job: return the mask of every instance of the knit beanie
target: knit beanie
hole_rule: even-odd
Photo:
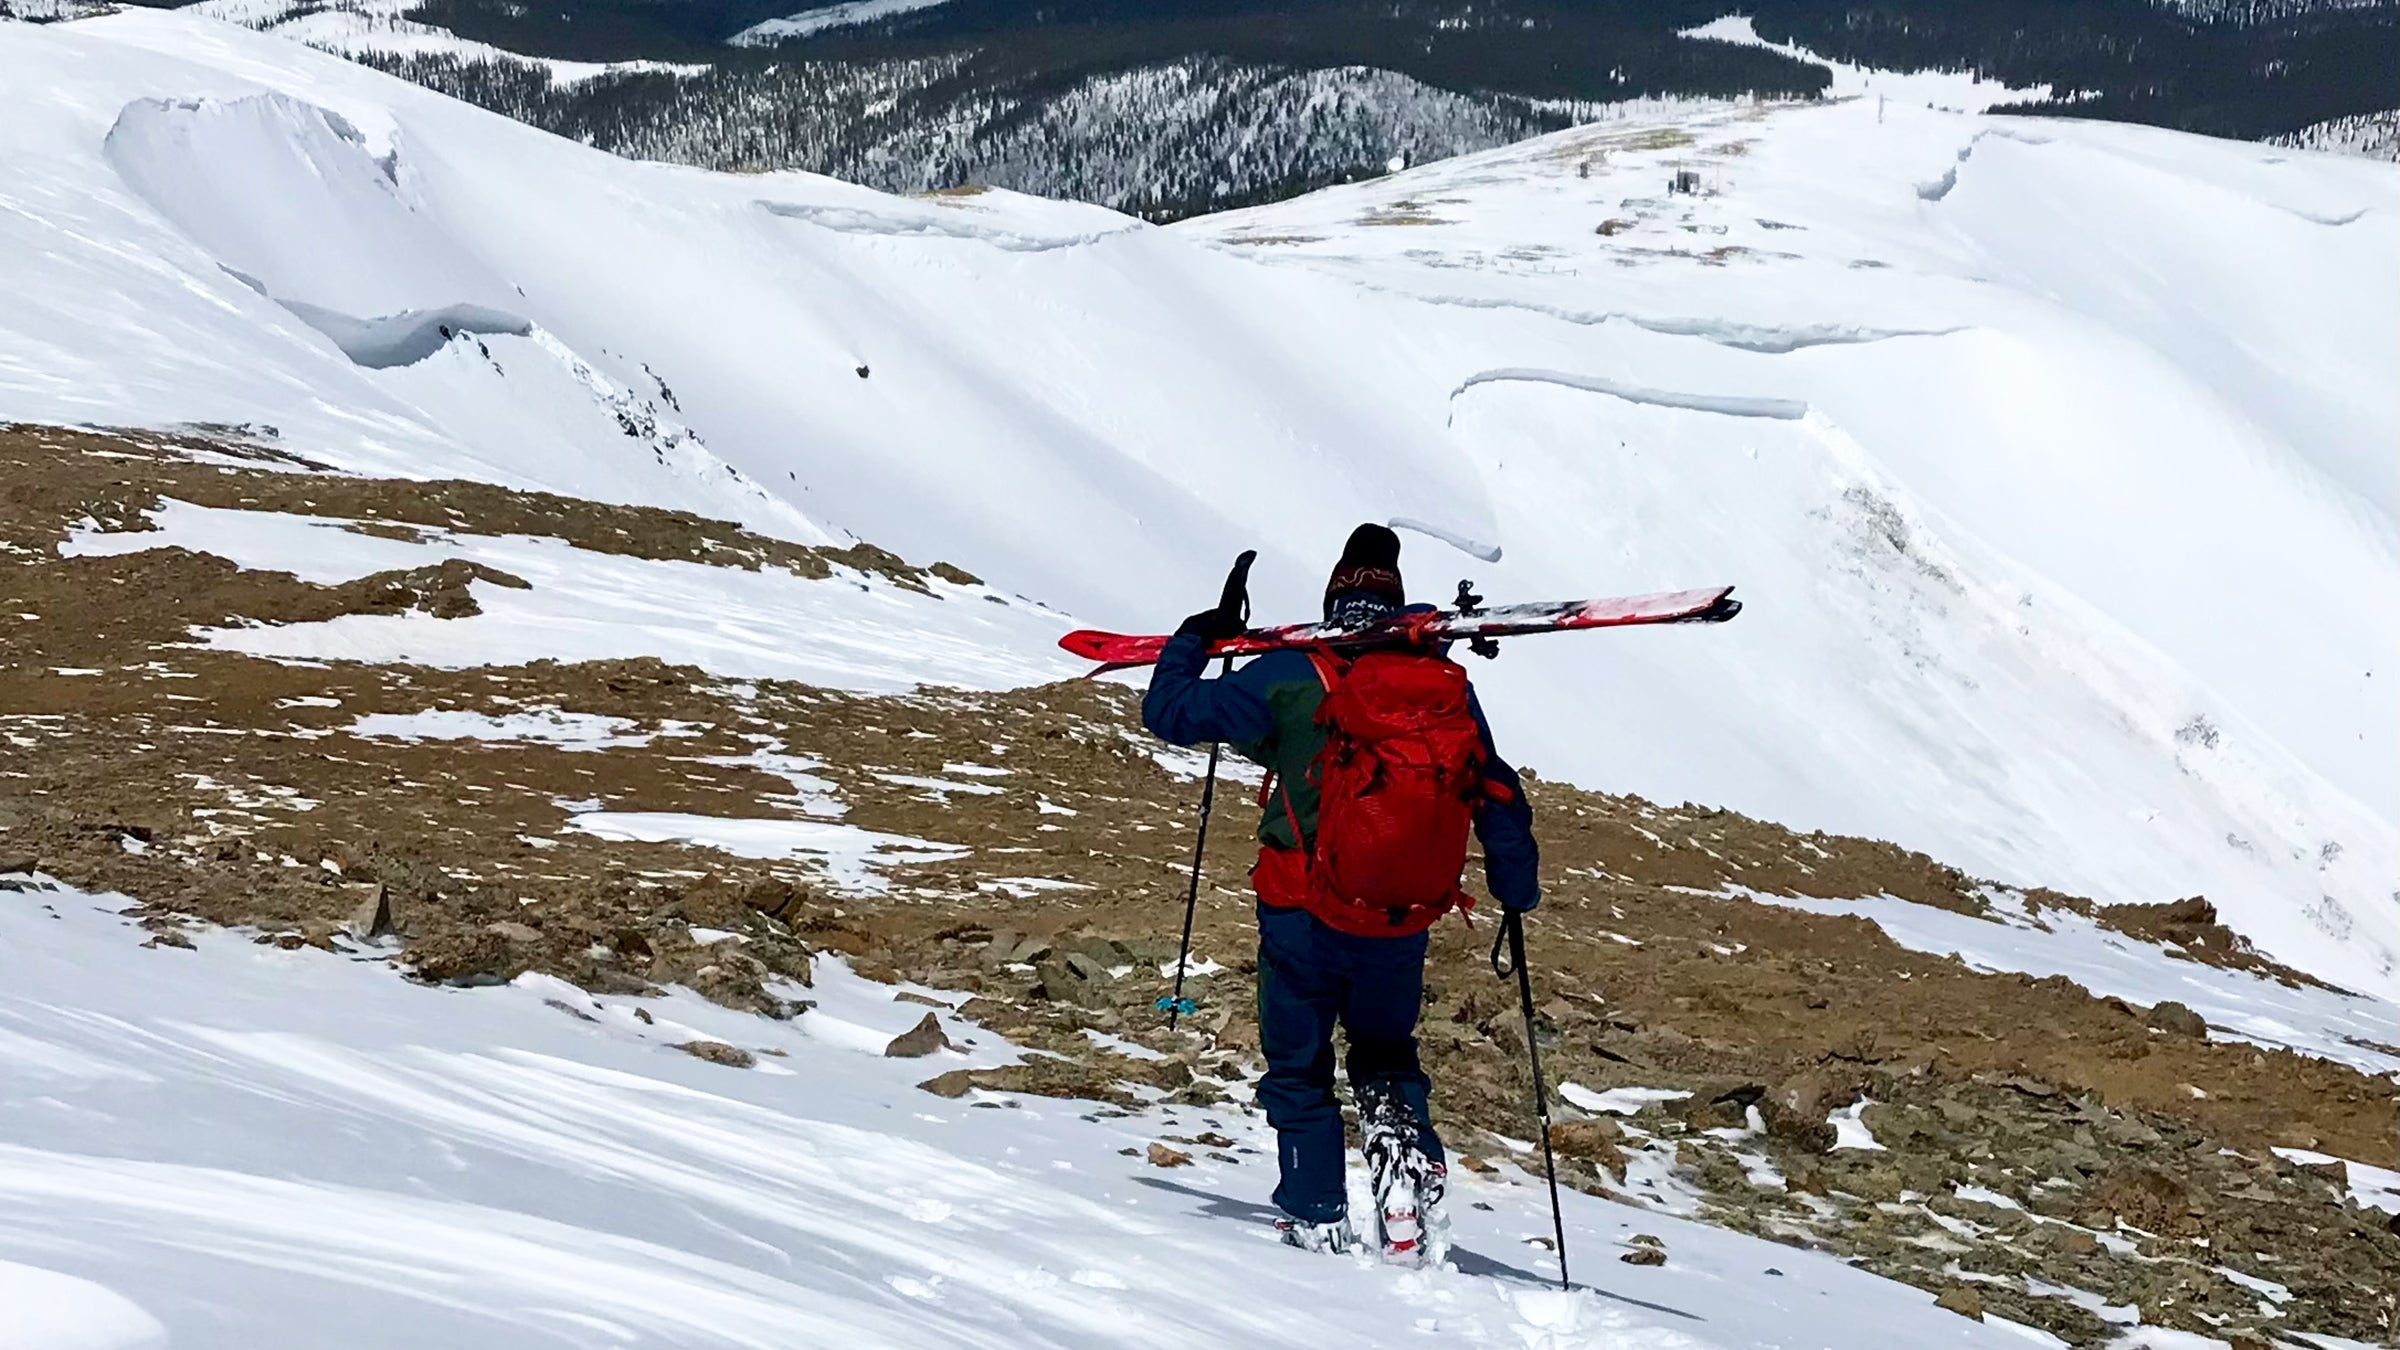
[[[1341,557],[1330,576],[1324,597],[1329,614],[1339,598],[1351,593],[1364,593],[1396,610],[1405,604],[1404,584],[1398,566],[1400,539],[1391,529],[1370,522],[1357,527],[1349,537]]]

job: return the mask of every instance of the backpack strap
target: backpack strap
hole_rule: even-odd
[[[1319,644],[1303,648],[1322,686],[1327,692],[1331,692],[1341,678],[1347,674],[1352,663],[1343,660],[1327,645]]]
[[[1301,852],[1313,871],[1315,854],[1313,841],[1304,833],[1298,820],[1288,789],[1281,795],[1284,811],[1294,839],[1295,850]]]

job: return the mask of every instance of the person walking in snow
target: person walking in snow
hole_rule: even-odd
[[[1460,887],[1469,826],[1484,845],[1488,889],[1508,912],[1530,911],[1539,902],[1538,857],[1519,776],[1498,754],[1465,672],[1440,649],[1393,645],[1337,657],[1330,649],[1269,651],[1219,678],[1203,678],[1210,644],[1244,629],[1240,566],[1218,606],[1187,618],[1160,656],[1142,708],[1145,728],[1178,746],[1223,742],[1269,770],[1251,878],[1258,900],[1257,1010],[1266,1071],[1256,1092],[1278,1137],[1280,1233],[1289,1246],[1344,1251],[1359,1240],[1347,1212],[1344,1127],[1334,1092],[1334,1028],[1342,1027],[1384,1250],[1406,1256],[1438,1244],[1446,1162],[1428,1115],[1429,1087],[1415,1040],[1430,926],[1449,909],[1473,904]],[[1378,524],[1355,529],[1325,588],[1327,622],[1362,627],[1405,608],[1397,535]]]

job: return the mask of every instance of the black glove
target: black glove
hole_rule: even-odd
[[[1218,605],[1188,617],[1177,629],[1177,635],[1198,635],[1211,644],[1239,635],[1246,629],[1249,610],[1247,591],[1247,574],[1256,557],[1256,550],[1245,550],[1237,558],[1227,577]]]
[[[1212,607],[1194,614],[1185,619],[1176,631],[1178,636],[1197,635],[1210,644],[1236,636],[1244,631],[1245,625],[1241,619]]]

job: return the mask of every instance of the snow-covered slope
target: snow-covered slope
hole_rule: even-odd
[[[441,56],[543,72],[555,85],[566,86],[611,74],[658,72],[692,74],[708,67],[651,61],[585,62],[528,56],[483,42],[462,38],[444,28],[408,17],[416,6],[403,0],[200,0],[188,7],[191,13],[246,26],[347,56],[374,55],[388,57]]]
[[[729,41],[738,45],[768,45],[784,39],[865,24],[938,5],[945,0],[846,0],[842,3],[820,5],[785,17],[763,21],[737,33]]]
[[[1092,208],[993,194],[902,200],[800,175],[722,176],[611,159],[302,48],[183,14],[137,13],[40,29],[2,26],[0,416],[67,421],[273,423],[298,452],[374,473],[459,475],[699,510],[806,540],[845,530],[919,560],[944,558],[1095,624],[1157,628],[1205,600],[1234,548],[1260,546],[1259,614],[1303,617],[1339,537],[1359,518],[1411,517],[1506,550],[1491,566],[1420,540],[1406,565],[1429,598],[1469,572],[1489,595],[1534,598],[1737,582],[1752,609],[1729,629],[1524,641],[1479,675],[1510,753],[1553,776],[1902,841],[1982,874],[2131,901],[2207,892],[2233,924],[2285,959],[2353,986],[2388,980],[2400,942],[2399,637],[2383,619],[2400,596],[2390,371],[2400,366],[2392,167],[2108,126],[1994,120],[1863,102],[1595,128],[1168,232]],[[1664,197],[1679,164],[1719,195]]]
[[[1752,16],[1731,14],[1681,32],[1683,38],[1766,48],[1805,63],[1825,67],[1831,76],[1828,93],[1837,98],[1867,96],[1953,111],[1981,112],[2005,103],[2045,103],[2059,96],[2048,84],[2019,89],[1971,70],[1900,72],[1874,69],[1829,59],[1796,44],[1771,42],[1757,33]]]
[[[119,898],[40,889],[0,903],[0,945],[42,952],[0,994],[0,1345],[57,1350],[475,1346],[883,1348],[1434,1344],[1545,1350],[1799,1350],[1824,1344],[2001,1348],[2063,1344],[2033,1329],[1969,1321],[1836,1258],[1567,1192],[1568,1250],[1604,1289],[1556,1290],[1543,1189],[1515,1167],[1457,1180],[1455,1271],[1327,1270],[1328,1258],[1279,1249],[1265,1224],[1272,1144],[1255,1116],[1178,1106],[1106,1120],[1064,1102],[980,1093],[943,1101],[913,1086],[940,1071],[1013,1062],[1019,1052],[969,1023],[942,1019],[966,1048],[925,1059],[887,1059],[882,1049],[927,1010],[825,961],[804,1016],[779,1024],[680,995],[667,1001],[598,998],[538,975],[499,989],[428,991],[389,977],[379,962],[255,945],[236,934],[199,934],[195,953],[145,953]],[[1138,1155],[1165,1130],[1211,1131],[1264,1154],[1159,1171]],[[746,1073],[668,1050],[703,1038],[768,1052]],[[1636,1232],[1664,1242],[1665,1266],[1619,1264]]]

